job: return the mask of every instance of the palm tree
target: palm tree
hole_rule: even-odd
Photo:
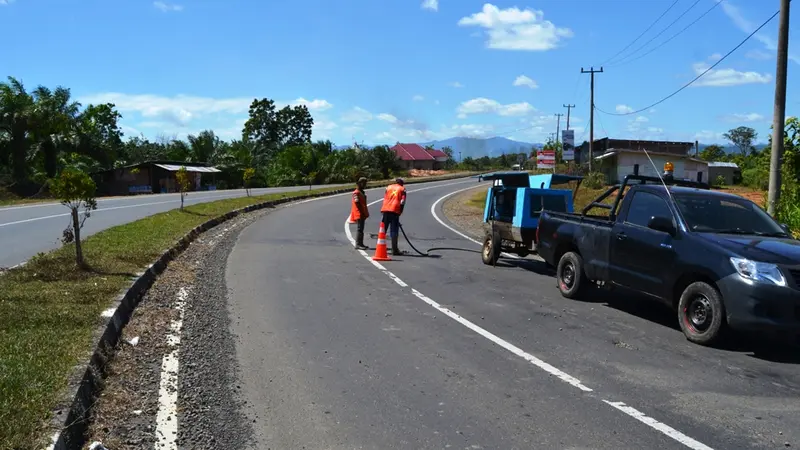
[[[22,82],[13,77],[8,77],[8,81],[0,84],[0,133],[7,135],[7,145],[3,146],[7,149],[0,156],[0,163],[11,164],[13,181],[18,182],[27,180],[28,172],[27,160],[30,141],[30,129],[34,103],[33,98],[25,90]]]
[[[34,90],[33,134],[36,150],[43,160],[44,172],[48,178],[55,177],[58,167],[59,153],[65,151],[67,146],[74,144],[77,119],[80,112],[80,103],[71,100],[71,94],[69,89],[59,86],[53,91],[46,87],[40,86]]]

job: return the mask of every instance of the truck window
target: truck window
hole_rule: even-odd
[[[640,191],[634,193],[628,211],[625,223],[636,225],[646,228],[651,217],[658,216],[672,218],[672,214],[666,202],[660,197],[652,193]]]
[[[531,217],[538,217],[543,209],[544,210],[559,212],[567,212],[567,197],[562,195],[530,195],[531,207]]]
[[[691,230],[701,232],[726,232],[733,230],[744,232],[775,234],[782,234],[783,230],[766,212],[753,202],[743,198],[739,199],[726,198],[722,199],[710,196],[688,195],[675,195],[675,199],[682,216]]]

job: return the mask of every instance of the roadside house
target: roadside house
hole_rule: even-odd
[[[192,180],[192,190],[216,190],[214,175],[222,171],[203,163],[194,163],[175,161],[147,161],[142,163],[97,172],[90,174],[97,185],[97,193],[104,196],[113,195],[145,194],[178,192],[175,174],[181,167],[185,167]]]
[[[709,172],[709,179],[712,183],[716,182],[718,177],[722,176],[726,185],[732,185],[738,183],[741,179],[741,171],[737,164],[732,162],[708,162]]]
[[[397,156],[398,162],[400,167],[407,170],[413,169],[426,170],[438,170],[443,167],[448,158],[446,153],[440,150],[434,149],[427,149],[417,144],[406,144],[398,143],[390,149]]]
[[[674,174],[676,178],[709,183],[708,162],[691,156],[690,152],[695,144],[690,142],[623,140],[605,138],[595,142],[593,150],[594,169],[603,173],[609,183],[621,182],[626,175],[636,172],[643,175],[655,176],[663,172],[664,163],[671,162],[674,166]],[[584,148],[588,153],[588,144]]]

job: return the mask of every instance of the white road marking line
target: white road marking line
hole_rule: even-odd
[[[172,349],[169,353],[165,354],[162,361],[161,374],[159,389],[159,405],[156,418],[156,428],[157,448],[167,450],[177,450],[178,424],[178,390],[179,352],[180,336],[188,291],[184,288],[180,288],[177,297],[175,308],[178,313],[178,317],[170,323],[170,332],[167,336],[167,343]]]
[[[613,402],[606,400],[602,401],[643,423],[679,442],[689,448],[696,450],[713,450],[712,448],[702,443],[683,434],[669,426],[650,417],[632,407],[628,406],[621,402]]]

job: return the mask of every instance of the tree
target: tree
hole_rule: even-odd
[[[8,81],[0,84],[0,130],[8,135],[7,151],[4,151],[6,160],[0,160],[4,164],[10,163],[13,181],[18,182],[26,181],[29,172],[28,157],[29,143],[29,130],[33,115],[34,101],[32,96],[27,93],[21,81],[9,76]]]
[[[176,173],[176,180],[177,184],[180,194],[181,204],[180,209],[183,210],[184,206],[184,199],[188,192],[191,187],[191,182],[189,174],[185,166],[182,166]]]
[[[122,133],[119,126],[119,121],[123,117],[115,108],[114,103],[107,103],[96,105],[89,105],[81,112],[76,121],[78,144],[77,152],[95,159],[104,168],[111,168],[118,159],[123,148]]]
[[[280,146],[280,138],[279,125],[275,109],[275,105],[273,101],[266,98],[259,100],[257,99],[252,102],[249,109],[249,119],[244,123],[242,140],[252,142],[255,146],[254,158],[257,165],[266,165],[278,151]]]
[[[387,146],[375,146],[369,151],[370,161],[370,165],[379,172],[382,179],[389,179],[392,172],[398,168],[397,155]]]
[[[247,196],[250,197],[250,188],[252,180],[255,175],[255,169],[250,167],[244,170],[243,177],[243,181]]]
[[[723,136],[738,148],[742,156],[746,156],[755,151],[753,144],[757,138],[757,133],[753,128],[742,126],[740,126],[725,133]]]
[[[62,240],[66,244],[74,241],[76,252],[76,264],[80,267],[85,267],[81,241],[80,231],[86,219],[90,217],[90,212],[98,207],[95,197],[96,186],[93,180],[85,173],[68,167],[56,178],[51,181],[51,191],[71,213],[70,225],[64,230]],[[81,208],[85,209],[81,220],[79,212]]]
[[[72,143],[78,115],[80,111],[80,103],[71,101],[71,95],[69,89],[59,86],[53,91],[43,86],[39,86],[33,91],[34,105],[32,117],[31,132],[37,151],[33,159],[41,160],[46,178],[53,178],[57,174],[59,154]]]
[[[283,108],[276,113],[276,120],[278,128],[278,137],[280,147],[289,146],[296,146],[306,144],[311,142],[313,123],[313,118],[305,105],[299,105],[293,107],[287,106]]]
[[[196,135],[189,135],[187,138],[189,142],[190,153],[187,159],[192,162],[215,163],[219,156],[219,152],[222,147],[222,141],[215,134],[212,130],[205,130]]]
[[[699,155],[702,160],[709,161],[724,161],[727,157],[727,155],[722,147],[718,145],[709,145],[702,150]]]

